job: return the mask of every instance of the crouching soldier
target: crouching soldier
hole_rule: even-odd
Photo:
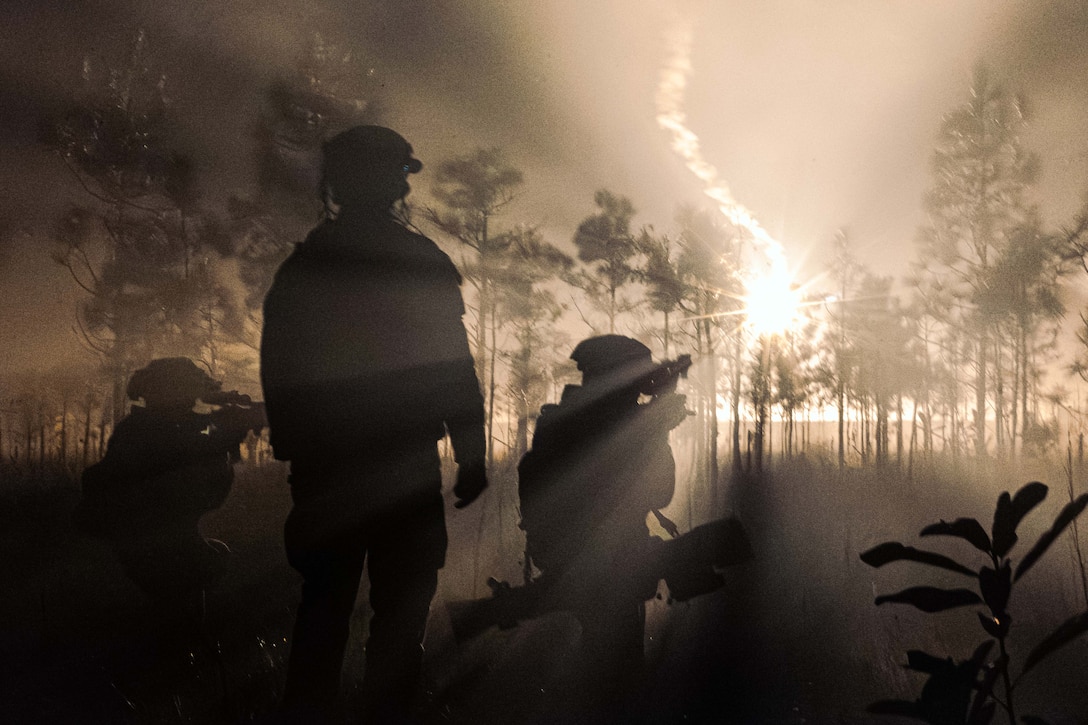
[[[227,549],[224,543],[203,538],[198,527],[201,516],[222,506],[230,490],[234,474],[232,463],[239,459],[239,447],[250,431],[258,432],[265,426],[263,406],[240,394],[221,391],[221,383],[212,379],[186,357],[156,359],[132,375],[126,393],[129,399],[142,402],[116,425],[103,460],[85,470],[82,479],[83,496],[76,513],[76,523],[82,530],[109,543],[128,577],[149,596],[162,614],[186,613],[199,603],[202,593],[217,582],[223,571]],[[217,408],[208,414],[193,411],[198,400]]]
[[[571,356],[584,378],[581,386],[567,385],[559,404],[543,407],[531,448],[519,464],[519,490],[527,556],[541,573],[538,583],[548,594],[569,603],[581,624],[581,703],[598,715],[611,716],[641,675],[643,658],[644,602],[655,594],[658,576],[645,573],[659,539],[650,537],[646,517],[670,504],[675,488],[675,466],[667,435],[686,417],[685,397],[674,392],[677,377],[689,364],[686,358],[671,364],[654,364],[649,348],[633,339],[616,334],[591,338],[577,345]],[[650,402],[640,404],[640,397],[649,395]]]
[[[628,722],[632,713],[623,711],[643,673],[644,603],[656,594],[659,581],[665,580],[671,598],[682,601],[717,590],[725,583],[722,569],[753,559],[751,544],[740,522],[731,517],[712,521],[683,534],[660,512],[673,499],[676,472],[668,435],[688,416],[685,397],[674,391],[691,364],[689,355],[655,364],[648,348],[635,340],[614,334],[583,340],[571,354],[583,376],[582,385],[567,385],[559,404],[543,406],[530,449],[518,465],[521,524],[526,536],[526,584],[514,586],[491,579],[492,597],[446,604],[456,639],[465,641],[494,626],[506,628],[553,611],[573,612],[582,626],[573,705],[586,722]],[[651,536],[646,522],[652,513],[671,538]]]

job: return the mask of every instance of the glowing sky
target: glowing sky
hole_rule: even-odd
[[[847,227],[863,260],[882,273],[895,273],[910,256],[932,145],[942,114],[964,100],[973,63],[982,60],[1030,100],[1034,115],[1029,145],[1043,158],[1039,202],[1049,223],[1066,222],[1088,186],[1088,3],[1078,0],[774,0],[681,2],[658,0],[425,1],[421,0],[291,0],[167,3],[102,0],[94,3],[0,3],[0,177],[0,295],[9,303],[0,310],[0,371],[30,365],[44,349],[57,356],[76,345],[69,335],[73,289],[49,260],[41,229],[74,190],[34,142],[37,119],[60,105],[83,57],[121,47],[137,26],[144,26],[172,76],[172,93],[210,196],[245,189],[252,179],[245,141],[264,87],[289,66],[305,39],[316,30],[366,56],[383,82],[385,121],[407,135],[425,163],[481,145],[498,145],[525,173],[527,183],[508,220],[539,223],[551,240],[566,244],[579,220],[593,211],[592,193],[601,186],[629,196],[640,212],[636,220],[667,231],[679,203],[703,203],[702,184],[671,149],[669,135],[656,124],[655,96],[669,49],[666,38],[678,17],[693,27],[685,113],[704,154],[734,195],[784,247],[793,267],[804,261],[816,272],[837,228]],[[425,169],[415,184],[421,198],[430,183]]]

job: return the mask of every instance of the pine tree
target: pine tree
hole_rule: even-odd
[[[158,67],[143,30],[135,34],[125,62],[101,68],[89,59],[83,65],[82,87],[66,116],[50,126],[44,140],[54,149],[88,197],[89,203],[71,208],[55,222],[55,261],[67,268],[77,284],[88,294],[78,313],[78,326],[86,346],[99,354],[112,385],[112,420],[117,421],[124,413],[124,384],[131,372],[156,356],[185,355],[212,365],[219,331],[240,326],[241,317],[226,283],[218,277],[215,260],[231,252],[218,224],[200,211],[193,181],[194,169],[191,160],[177,149],[170,116],[167,76]]]
[[[441,207],[429,207],[424,210],[425,217],[440,230],[458,242],[466,255],[459,266],[462,274],[475,291],[475,321],[469,325],[478,377],[484,387],[487,410],[487,430],[489,442],[493,439],[494,427],[495,393],[498,387],[496,374],[498,327],[496,286],[509,267],[508,257],[514,237],[497,232],[493,227],[494,217],[513,201],[523,181],[523,173],[507,162],[501,149],[491,147],[449,159],[438,164],[433,192]],[[494,455],[489,444],[489,458]]]
[[[578,259],[587,265],[588,271],[577,278],[579,284],[596,307],[606,315],[609,333],[615,333],[617,315],[633,306],[622,298],[621,289],[638,279],[638,259],[641,249],[630,228],[636,210],[629,199],[605,189],[595,192],[594,201],[599,211],[583,220],[574,235],[573,242],[578,251]]]
[[[1025,149],[1021,138],[1027,124],[1023,102],[993,81],[985,67],[979,65],[974,74],[969,101],[946,116],[939,132],[933,163],[933,185],[924,200],[930,221],[919,233],[919,256],[932,261],[929,268],[963,310],[962,316],[949,324],[961,325],[971,340],[975,398],[973,416],[976,456],[987,454],[988,409],[992,400],[988,386],[993,364],[992,352],[1000,313],[993,305],[994,269],[1008,246],[1012,232],[1025,221],[1028,212],[1027,191],[1036,174],[1036,160]]]

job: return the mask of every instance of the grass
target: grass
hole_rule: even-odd
[[[635,704],[647,723],[896,723],[864,713],[874,699],[914,696],[917,684],[903,667],[908,647],[960,658],[975,645],[950,614],[934,617],[902,608],[894,613],[872,606],[874,595],[911,585],[911,572],[869,569],[857,555],[887,539],[900,539],[950,511],[983,517],[1010,478],[1065,481],[1061,470],[1004,471],[1001,481],[933,470],[910,481],[896,474],[839,469],[814,461],[790,464],[779,459],[764,481],[736,481],[722,487],[715,501],[703,484],[682,483],[668,514],[684,528],[735,511],[752,534],[757,560],[728,572],[726,588],[682,604],[653,599],[647,604],[647,681]],[[15,723],[226,723],[259,721],[273,712],[281,689],[298,579],[283,559],[281,529],[289,504],[284,468],[241,468],[227,505],[204,519],[205,533],[228,542],[235,553],[224,585],[209,594],[205,630],[192,638],[172,637],[99,543],[73,533],[65,517],[76,499],[74,484],[59,479],[17,496],[8,494],[21,485],[7,476],[0,487],[4,588],[0,594],[0,703]],[[460,512],[447,508],[451,545],[428,631],[425,682],[428,721],[448,723],[527,723],[552,709],[570,684],[567,672],[577,639],[577,624],[561,613],[506,631],[491,630],[470,643],[453,643],[442,602],[487,593],[482,582],[492,574],[515,582],[522,576],[514,483],[509,471],[492,476],[492,489],[476,504]],[[1055,725],[1072,725],[1088,721],[1088,695],[1082,686],[1088,667],[1088,644],[1073,641],[1040,666],[1017,700]],[[1030,645],[1084,605],[1079,576],[1069,557],[1054,556],[1035,567],[1030,598],[1011,602],[1010,611],[1030,611],[1007,646],[1022,657]],[[362,671],[367,609],[360,605],[353,621],[353,638],[344,667],[344,709],[351,711]],[[1041,504],[1039,520],[1053,519],[1062,496]],[[1026,520],[1020,537],[1029,542],[1039,535]]]

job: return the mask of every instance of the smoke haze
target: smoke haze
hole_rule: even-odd
[[[1043,158],[1039,203],[1049,224],[1060,224],[1079,206],[1088,183],[1088,8],[1078,0],[941,2],[840,0],[816,3],[793,0],[698,2],[595,0],[522,3],[391,0],[312,2],[297,0],[167,3],[116,0],[92,3],[4,3],[0,20],[8,35],[0,46],[0,292],[8,302],[0,315],[7,342],[0,368],[20,368],[79,348],[70,333],[76,291],[49,258],[48,224],[78,190],[60,162],[36,144],[37,125],[66,105],[85,57],[115,58],[142,26],[168,78],[183,143],[195,158],[205,197],[213,199],[252,187],[251,132],[267,84],[287,73],[315,31],[350,50],[375,72],[381,121],[403,132],[430,170],[443,158],[482,146],[499,146],[527,178],[508,220],[539,224],[550,241],[567,246],[578,222],[592,211],[592,193],[603,186],[630,197],[639,211],[636,222],[668,230],[678,204],[705,204],[702,183],[689,172],[656,121],[655,94],[669,54],[667,34],[679,19],[691,26],[691,72],[684,99],[687,125],[700,139],[702,153],[737,200],[784,246],[791,267],[819,272],[836,229],[848,228],[862,259],[884,275],[904,271],[927,183],[933,143],[942,115],[965,100],[972,67],[981,60],[1033,107],[1031,147]],[[425,200],[431,182],[427,167],[415,182],[414,199]]]

